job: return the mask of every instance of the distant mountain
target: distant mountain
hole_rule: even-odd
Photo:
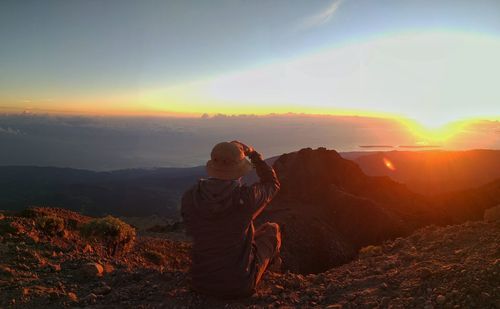
[[[334,150],[305,148],[299,151],[268,159],[273,165],[281,182],[281,190],[259,219],[259,223],[266,221],[277,221],[282,228],[284,248],[282,254],[286,268],[299,273],[315,273],[352,260],[362,246],[379,243],[392,238],[407,235],[417,228],[431,224],[443,225],[481,218],[485,209],[500,204],[500,179],[478,187],[468,180],[468,185],[476,188],[431,196],[415,193],[405,185],[385,176],[368,176],[356,162],[344,158]],[[205,167],[118,170],[111,172],[97,172],[73,169],[42,167],[14,167],[0,167],[0,209],[20,210],[32,205],[60,207],[95,216],[109,214],[125,217],[146,217],[156,215],[155,222],[164,222],[162,217],[179,218],[180,198],[184,191],[205,175]],[[398,171],[403,161],[394,159],[403,153],[389,153],[366,155],[370,158],[380,155],[390,159]],[[491,158],[481,163],[479,170],[483,171],[488,163],[494,171],[498,163]],[[474,159],[494,157],[497,152],[478,152]],[[257,180],[255,176],[250,175],[243,180],[249,183]],[[458,162],[466,162],[460,152],[456,157]],[[407,154],[411,158],[427,152]],[[441,168],[440,173],[450,174],[449,170]]]
[[[177,217],[180,198],[183,192],[196,182],[198,178],[205,176],[205,167],[181,168],[133,169],[108,172],[101,172],[64,168],[44,167],[12,166],[10,167],[0,167],[0,209],[19,210],[31,205],[47,205],[65,208],[96,216],[107,214],[112,214],[122,216],[147,216],[155,214],[160,216]]]
[[[22,209],[31,205],[48,205],[66,208],[96,216],[110,213],[119,216],[147,216],[154,215],[173,218],[179,218],[178,208],[181,194],[201,177],[206,176],[204,167],[178,168],[129,169],[107,172],[98,172],[78,169],[47,167],[21,166],[0,166],[0,209]],[[360,172],[369,176],[387,176],[391,179],[406,185],[409,190],[425,195],[439,195],[436,199],[449,201],[454,195],[446,197],[441,195],[459,190],[461,191],[485,186],[500,177],[500,150],[475,150],[452,152],[447,151],[389,152],[362,152],[340,153],[341,158],[353,160],[359,167],[352,170],[351,179],[364,179]],[[404,186],[390,186],[391,193],[383,193],[386,197],[397,196]],[[379,187],[388,182],[389,178],[380,181],[371,191],[373,196],[382,194]],[[242,179],[247,183],[252,183],[258,180],[254,172]],[[272,165],[282,157],[278,156],[265,160]],[[388,168],[384,159],[389,160],[394,168]],[[352,196],[359,197],[359,191],[349,192]],[[344,181],[350,179],[343,176]],[[342,187],[344,183],[336,183]]]
[[[500,179],[500,150],[471,150],[469,151],[398,151],[363,153],[358,152],[341,154],[346,158],[355,161],[368,176],[387,176],[396,181],[406,184],[410,190],[427,195],[432,195],[479,187]]]
[[[469,220],[479,220],[483,218],[484,212],[486,209],[500,204],[500,179],[499,179],[483,186],[476,188],[441,194],[432,197],[432,200],[436,208],[441,209],[445,211],[453,224],[460,223]]]

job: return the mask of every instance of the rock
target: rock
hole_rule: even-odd
[[[47,264],[48,269],[52,272],[57,272],[61,271],[61,266],[58,264],[49,264],[51,263]]]
[[[105,295],[110,293],[112,289],[108,285],[104,284],[102,286],[95,289],[94,289],[93,293],[97,295]]]
[[[90,277],[99,277],[103,275],[104,269],[102,265],[98,263],[88,263],[84,265],[83,264],[82,270],[83,274]]]
[[[37,235],[33,234],[28,234],[28,236],[34,243],[38,243],[40,242],[40,238]]]
[[[114,272],[115,269],[113,265],[109,263],[105,263],[107,264],[104,264],[104,272],[108,274]]]
[[[436,299],[436,301],[437,303],[442,305],[443,304],[446,302],[446,297],[443,295],[438,295]]]
[[[295,304],[299,302],[300,298],[297,292],[293,292],[289,294],[289,298],[291,302]]]
[[[388,297],[383,297],[380,302],[380,307],[385,308],[387,308],[388,307],[390,302],[390,298]]]
[[[93,247],[89,244],[88,243],[84,246],[83,251],[83,253],[93,253],[94,251]]]
[[[330,309],[342,309],[343,307],[343,305],[341,304],[333,304],[329,305],[325,308]]]
[[[393,261],[386,261],[386,262],[382,264],[382,268],[384,271],[388,271],[387,270],[395,268],[398,265]]]
[[[11,268],[4,266],[0,266],[0,278],[2,277],[6,278],[10,278],[14,276],[14,272]]]
[[[83,303],[88,304],[95,304],[97,300],[97,296],[93,293],[88,294],[86,297],[85,296],[82,300]]]
[[[72,302],[78,302],[78,298],[76,294],[72,292],[68,292],[67,295],[68,299]]]
[[[415,260],[416,256],[408,252],[401,252],[399,256],[400,259],[405,262],[410,262],[414,260]]]
[[[50,292],[49,293],[49,297],[51,300],[55,300],[59,298],[60,297],[60,293],[57,291],[52,291]]]
[[[421,268],[420,268],[418,272],[421,279],[425,279],[429,278],[432,274],[432,272],[429,268],[425,267]]]
[[[22,295],[26,297],[27,296],[31,293],[30,292],[29,288],[23,288],[22,291]]]
[[[28,265],[21,263],[17,265],[17,267],[19,270],[28,271],[30,270],[30,267]]]
[[[274,285],[273,287],[272,285],[271,291],[273,294],[277,294],[281,293],[285,290],[283,286],[279,285]]]

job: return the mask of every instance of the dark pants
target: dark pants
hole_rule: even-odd
[[[259,283],[264,273],[273,259],[279,255],[279,251],[281,246],[281,234],[280,229],[278,224],[274,223],[267,222],[256,229],[254,237],[256,254],[257,274],[255,283],[255,287]]]

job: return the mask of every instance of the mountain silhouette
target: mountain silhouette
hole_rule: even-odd
[[[396,181],[406,184],[412,191],[427,195],[433,195],[468,189],[482,186],[500,178],[500,150],[444,151],[439,150],[435,151],[396,151],[369,153],[358,153],[344,154],[349,158],[356,162],[367,175],[376,176],[387,176]],[[392,169],[387,167],[387,162],[392,165]]]
[[[98,172],[66,168],[19,166],[0,167],[0,209],[20,210],[32,205],[49,205],[77,211],[88,215],[99,216],[110,214],[121,216],[145,216],[156,215],[174,218],[179,216],[178,211],[180,195],[199,178],[205,175],[205,167],[183,168],[165,168],[120,170],[108,172]]]

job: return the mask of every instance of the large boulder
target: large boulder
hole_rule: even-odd
[[[83,275],[87,277],[93,278],[96,277],[100,277],[103,275],[104,271],[104,269],[102,265],[98,263],[86,263],[81,266],[81,270]]]
[[[281,183],[281,190],[259,219],[259,223],[267,221],[277,222],[281,226],[283,238],[282,255],[284,268],[294,272],[305,273],[316,273],[347,262],[354,258],[361,247],[379,243],[385,240],[407,234],[415,228],[432,222],[435,216],[421,196],[410,191],[403,185],[395,182],[386,177],[367,177],[354,162],[342,158],[336,151],[323,148],[315,150],[307,148],[296,152],[283,155],[275,161],[274,166]]]

